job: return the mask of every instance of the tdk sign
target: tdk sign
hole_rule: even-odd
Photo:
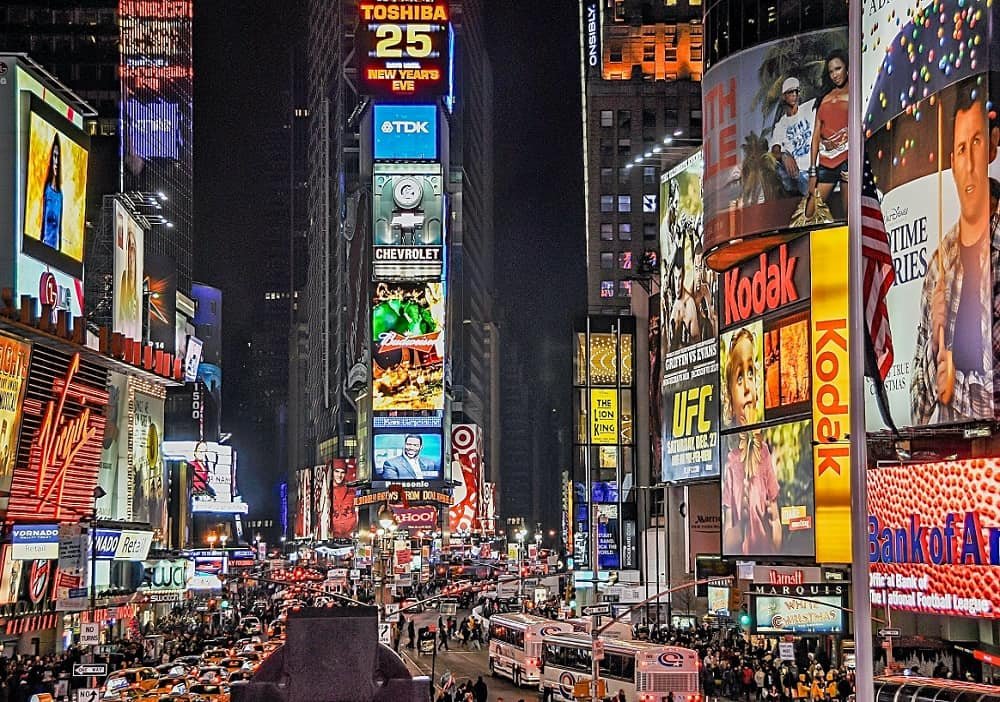
[[[438,158],[437,139],[437,107],[432,105],[375,104],[373,112],[374,140],[374,159],[378,161],[421,160],[434,160]]]

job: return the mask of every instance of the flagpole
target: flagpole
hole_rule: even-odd
[[[873,695],[873,642],[869,580],[867,521],[867,460],[864,381],[866,324],[863,298],[862,206],[864,139],[862,120],[861,59],[863,4],[860,0],[851,0],[849,7],[849,50],[851,73],[848,83],[849,94],[848,207],[849,245],[849,305],[850,431],[852,580],[853,618],[856,660],[856,696],[858,700],[870,700]]]

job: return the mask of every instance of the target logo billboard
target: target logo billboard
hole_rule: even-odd
[[[451,478],[457,484],[453,492],[452,504],[449,511],[450,532],[480,530],[479,517],[481,499],[482,471],[482,455],[483,437],[481,428],[474,424],[457,424],[452,427],[452,460]]]

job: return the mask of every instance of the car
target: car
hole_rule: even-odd
[[[186,655],[174,659],[171,663],[185,665],[189,667],[196,667],[202,663],[202,657],[197,655]]]
[[[234,655],[238,656],[244,654],[254,652],[265,656],[268,651],[267,645],[263,643],[255,642],[253,643],[247,643],[234,648]]]
[[[190,691],[191,695],[196,695],[207,702],[229,702],[230,698],[228,685],[222,685],[202,683],[197,683],[191,686]]]
[[[226,669],[230,673],[249,667],[248,662],[246,659],[239,657],[228,657],[218,662],[219,667]]]
[[[259,634],[262,629],[261,620],[256,616],[247,616],[242,619],[241,626],[244,630],[253,634]]]
[[[159,676],[154,668],[148,667],[121,670],[112,672],[105,681],[104,687],[106,691],[120,692],[125,689],[137,690],[144,692],[152,689],[157,684]]]
[[[203,666],[199,671],[197,675],[198,681],[212,684],[216,684],[226,682],[229,677],[228,671],[224,668],[217,665],[212,666]]]
[[[224,658],[228,657],[228,651],[224,648],[208,648],[202,654],[201,659],[202,665],[214,665]]]
[[[264,660],[264,656],[256,651],[251,651],[240,654],[239,658],[245,661],[252,670],[256,671],[256,670]]]
[[[179,677],[186,677],[192,675],[196,670],[196,666],[186,664],[177,662],[171,662],[154,667],[160,677],[164,677],[168,676]]]
[[[181,693],[187,692],[190,682],[189,678],[185,676],[166,676],[160,678],[155,685],[146,691],[149,692],[164,694]]]

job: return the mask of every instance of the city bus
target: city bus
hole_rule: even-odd
[[[571,624],[528,614],[514,613],[496,613],[489,620],[489,669],[491,674],[509,677],[517,687],[527,684],[536,684],[539,680],[539,668],[543,636],[560,632],[572,632]]]
[[[700,674],[700,661],[696,651],[682,647],[658,645],[647,642],[615,640],[602,637],[604,656],[599,662],[601,679],[605,682],[608,696],[613,698],[622,690],[629,702],[666,702],[671,694],[674,702],[703,702]],[[591,680],[591,658],[592,638],[588,635],[578,633],[560,634],[546,635],[543,642],[541,679],[539,685],[543,700],[573,702],[574,686],[578,683]]]
[[[964,682],[956,680],[910,676],[886,676],[874,678],[874,702],[945,702],[1000,702],[1000,687]]]

